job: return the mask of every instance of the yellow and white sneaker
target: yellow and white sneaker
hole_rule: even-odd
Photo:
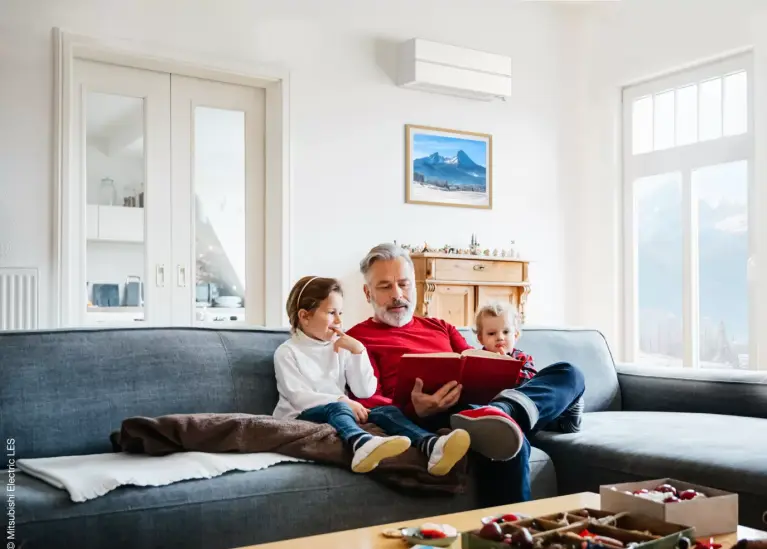
[[[351,467],[353,472],[358,473],[367,473],[375,469],[382,460],[397,456],[405,452],[410,447],[411,442],[408,438],[401,436],[384,437],[374,436],[370,440],[366,442],[354,451],[354,455]]]
[[[458,461],[462,459],[469,449],[471,441],[468,432],[462,429],[456,429],[449,434],[438,438],[431,455],[428,464],[428,470],[430,474],[437,476],[443,476],[449,473]]]

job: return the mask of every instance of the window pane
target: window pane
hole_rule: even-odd
[[[633,106],[632,131],[632,150],[634,154],[640,154],[652,151],[653,141],[653,99],[651,95],[634,101]]]
[[[678,172],[637,179],[634,183],[634,194],[637,246],[637,270],[639,361],[657,365],[681,366],[684,351],[682,325],[682,270],[683,240],[681,210],[681,176]]]
[[[698,89],[697,85],[691,85],[676,90],[676,145],[685,145],[695,143],[697,140]]]
[[[701,141],[720,138],[722,135],[722,82],[720,78],[701,83],[700,88],[700,100],[699,137]]]
[[[725,77],[724,82],[724,135],[729,136],[742,134],[747,132],[747,113],[748,109],[747,104],[748,100],[747,85],[747,74],[745,71]]]
[[[194,119],[195,129],[194,169],[196,266],[196,301],[198,321],[244,321],[245,277],[246,254],[245,207],[245,112],[197,106]]]
[[[658,150],[670,148],[674,146],[674,90],[656,95],[654,101],[654,149]]]
[[[144,99],[90,91],[86,95],[86,225],[87,229],[86,266],[88,300],[86,320],[87,324],[125,325],[144,320],[144,285],[146,269],[145,218],[144,214],[145,200]]]
[[[748,368],[748,283],[747,272],[749,252],[747,207],[748,201],[748,165],[746,161],[704,167],[692,173],[693,190],[698,209],[700,340],[699,354],[701,367]]]

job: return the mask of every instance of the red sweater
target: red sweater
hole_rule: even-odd
[[[361,342],[366,348],[378,382],[376,393],[368,399],[357,399],[365,406],[369,408],[391,404],[397,382],[397,369],[401,355],[409,353],[463,352],[471,347],[455,327],[442,320],[432,318],[414,317],[411,322],[401,327],[394,327],[369,319],[349,329],[346,333]]]

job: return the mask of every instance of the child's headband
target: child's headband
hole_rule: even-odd
[[[300,300],[304,291],[309,285],[312,282],[321,277],[315,276],[308,280],[299,292],[298,297],[296,304],[297,307],[300,307]]]

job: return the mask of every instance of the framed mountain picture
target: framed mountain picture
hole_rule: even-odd
[[[487,134],[412,125],[406,125],[406,203],[423,204],[488,209],[492,209],[492,136]]]

